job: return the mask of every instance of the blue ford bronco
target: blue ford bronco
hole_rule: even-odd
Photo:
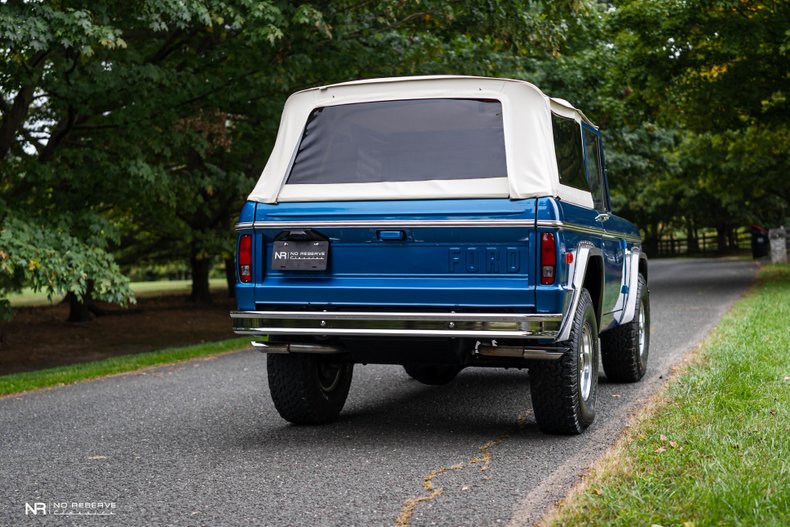
[[[365,80],[310,89],[293,94],[286,103],[272,153],[259,180],[243,208],[237,227],[237,310],[231,313],[235,333],[254,336],[253,346],[267,354],[269,388],[276,408],[283,418],[295,424],[320,424],[337,418],[348,395],[354,363],[398,364],[415,380],[432,386],[447,383],[466,367],[528,368],[534,417],[543,432],[578,435],[594,420],[600,362],[609,381],[636,382],[645,374],[649,344],[648,268],[637,227],[611,212],[600,131],[568,101],[548,97],[532,84],[518,80],[449,76]]]

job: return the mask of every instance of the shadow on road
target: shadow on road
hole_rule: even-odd
[[[505,371],[471,368],[463,371],[452,384],[437,387],[425,386],[409,378],[396,367],[391,367],[383,378],[367,375],[363,368],[356,375],[357,390],[366,394],[364,399],[352,401],[336,423],[320,426],[295,426],[280,420],[272,407],[272,415],[259,414],[255,419],[256,425],[250,434],[239,436],[220,436],[216,439],[240,441],[235,447],[245,449],[268,448],[274,440],[292,446],[308,446],[315,443],[361,448],[368,444],[380,445],[382,441],[400,445],[437,441],[447,441],[448,436],[466,440],[472,439],[484,441],[502,434],[520,431],[520,435],[539,435],[531,410],[528,375],[525,371]],[[240,415],[226,425],[234,428],[249,429],[248,416]],[[379,384],[381,389],[370,388],[371,383]],[[352,384],[352,398],[356,387]]]

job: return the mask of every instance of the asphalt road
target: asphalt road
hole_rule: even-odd
[[[395,366],[358,366],[341,422],[322,427],[293,427],[280,420],[269,398],[264,355],[247,351],[0,400],[0,525],[270,525],[274,526],[333,525],[342,526],[395,525],[399,517],[413,525],[531,525],[606,451],[644,401],[661,386],[674,366],[695,347],[733,301],[749,287],[756,268],[749,260],[652,260],[650,276],[653,327],[648,376],[636,385],[609,384],[601,378],[597,419],[584,435],[573,437],[542,436],[531,413],[527,372],[465,369],[453,384],[443,387],[424,387]],[[56,516],[55,512],[96,512],[106,509],[73,508],[72,503],[108,503],[108,517]],[[46,503],[48,515],[33,515],[24,504]]]

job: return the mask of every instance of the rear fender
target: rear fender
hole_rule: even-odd
[[[575,312],[583,289],[589,261],[594,257],[602,257],[601,250],[590,244],[581,242],[575,252],[571,270],[569,273],[570,284],[569,285],[573,292],[571,301],[569,305],[568,310],[564,315],[562,325],[555,341],[561,342],[569,339],[571,330],[573,325],[573,317]],[[599,278],[603,281],[603,276]]]

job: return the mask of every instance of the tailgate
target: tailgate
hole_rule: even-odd
[[[298,306],[311,309],[332,306],[377,309],[481,309],[533,312],[535,301],[535,200],[472,199],[465,200],[388,201],[256,204],[254,227],[257,265],[263,270],[253,287],[256,309],[280,309]],[[322,270],[291,270],[273,266],[275,240],[289,239],[291,233],[328,240],[328,257]]]

